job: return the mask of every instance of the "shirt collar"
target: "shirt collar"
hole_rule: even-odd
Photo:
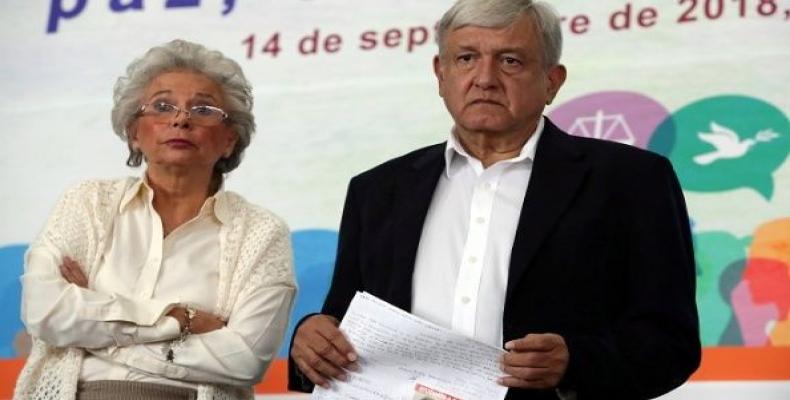
[[[138,195],[142,196],[144,194],[140,193],[144,190],[144,187],[150,189],[148,186],[145,178],[138,178],[132,185],[128,187],[124,193],[119,206],[119,213],[123,213],[134,199],[138,198]]]
[[[223,224],[227,224],[231,222],[232,218],[229,202],[228,193],[221,187],[214,195],[207,198],[200,210],[198,215],[203,215],[207,214],[215,217]],[[144,176],[136,180],[125,192],[121,200],[119,207],[119,213],[124,213],[134,200],[145,201],[150,203],[153,199],[153,191],[148,182],[147,176]]]
[[[463,159],[479,161],[465,150],[456,136],[454,128],[450,133],[445,149],[445,173],[449,179],[461,168]],[[538,141],[544,129],[545,124],[544,117],[540,117],[535,130],[523,146],[518,156],[499,162],[513,163],[529,161],[534,161]]]
[[[227,225],[232,221],[232,211],[229,202],[230,202],[229,195],[221,186],[220,189],[209,199],[213,199],[213,211],[215,216],[222,224]]]

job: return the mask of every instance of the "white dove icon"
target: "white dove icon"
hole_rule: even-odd
[[[741,140],[737,133],[731,129],[718,124],[712,121],[710,125],[711,132],[699,132],[698,136],[700,140],[710,143],[716,150],[693,157],[694,162],[700,165],[708,165],[720,159],[731,159],[743,157],[753,146],[759,142],[768,142],[778,137],[779,134],[770,129],[762,130],[757,133],[754,138],[749,138]]]

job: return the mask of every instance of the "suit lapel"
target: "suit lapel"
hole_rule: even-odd
[[[528,269],[532,260],[548,234],[552,231],[556,223],[570,204],[585,177],[588,168],[583,156],[573,145],[569,137],[555,126],[547,119],[537,150],[530,180],[522,208],[511,254],[506,299],[511,297],[513,289]]]
[[[416,255],[423,226],[439,177],[445,167],[443,153],[445,145],[441,144],[430,148],[420,157],[407,167],[407,172],[398,175],[396,190],[393,203],[396,208],[393,231],[393,271],[389,297],[394,305],[406,311],[411,311],[412,281]]]

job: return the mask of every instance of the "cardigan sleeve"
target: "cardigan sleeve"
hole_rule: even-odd
[[[174,304],[162,301],[131,298],[112,293],[102,293],[70,284],[62,277],[59,268],[65,255],[71,257],[86,265],[99,249],[102,234],[98,231],[102,225],[96,202],[91,200],[102,197],[102,186],[86,182],[67,191],[57,204],[42,232],[28,250],[25,260],[25,269],[21,279],[22,287],[21,318],[30,334],[53,346],[60,347],[72,346],[87,348],[98,348],[110,346],[122,346],[170,339],[179,336],[179,325],[175,318],[164,316]]]

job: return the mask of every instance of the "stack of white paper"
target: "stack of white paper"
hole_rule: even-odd
[[[504,375],[499,369],[499,360],[504,351],[473,340],[409,314],[367,293],[356,293],[340,326],[358,353],[360,370],[356,372],[348,371],[347,382],[333,381],[331,389],[316,387],[311,399],[332,400],[358,399],[362,400],[389,399],[398,400],[503,400],[508,389],[496,383],[497,378]]]

